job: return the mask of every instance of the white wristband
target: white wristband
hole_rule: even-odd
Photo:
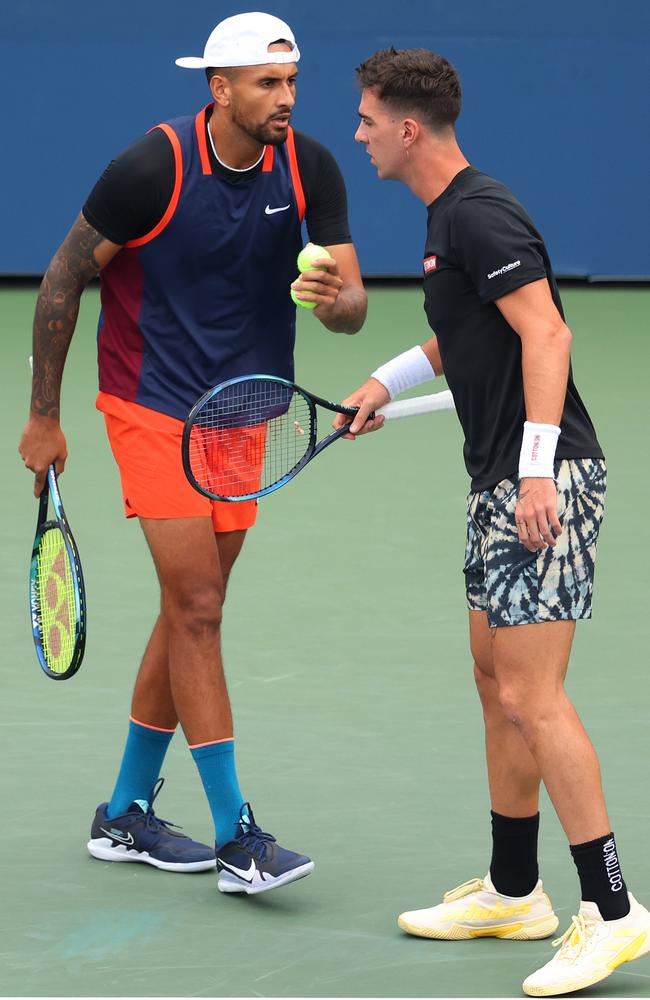
[[[519,463],[519,479],[531,477],[540,478],[555,478],[554,467],[554,460],[558,439],[561,431],[558,426],[525,421]]]
[[[435,372],[421,346],[416,346],[390,360],[373,372],[371,377],[375,378],[384,385],[392,399],[401,392],[435,378]]]

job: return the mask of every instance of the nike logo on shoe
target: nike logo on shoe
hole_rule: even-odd
[[[285,206],[272,208],[267,204],[265,210],[265,214],[270,215],[280,212],[286,211],[292,206],[289,204]]]
[[[113,840],[116,840],[128,846],[133,845],[134,839],[131,833],[129,833],[125,836],[121,831],[113,830],[107,830],[100,826],[100,830]]]
[[[218,860],[220,866],[230,872],[241,878],[248,883],[252,883],[256,870],[256,866],[254,861],[252,861],[248,870],[242,870],[233,865],[225,863],[219,859]]]

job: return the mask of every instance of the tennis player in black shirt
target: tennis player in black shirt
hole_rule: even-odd
[[[597,755],[563,686],[576,620],[590,617],[596,543],[604,505],[606,469],[592,422],[574,384],[570,359],[571,339],[546,248],[535,225],[507,188],[470,165],[457,144],[454,126],[461,104],[461,84],[451,64],[425,49],[378,51],[357,69],[362,94],[356,140],[364,145],[381,179],[401,180],[427,206],[428,222],[423,264],[426,314],[434,337],[381,366],[345,403],[361,408],[351,427],[352,436],[380,428],[382,417],[366,421],[369,414],[401,391],[445,373],[465,436],[464,456],[470,479],[465,573],[475,677],[485,719],[487,761],[492,810],[493,851],[488,875],[449,891],[439,905],[402,914],[398,923],[408,934],[452,940],[491,936],[525,941],[552,935],[559,923],[537,873],[538,793],[543,781],[568,838],[580,880],[582,901],[553,959],[525,980],[523,990],[533,997],[569,993],[605,979],[617,966],[650,951],[650,914],[626,889],[604,800]]]

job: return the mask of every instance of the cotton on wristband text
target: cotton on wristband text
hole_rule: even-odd
[[[535,423],[527,421],[524,424],[524,429],[519,462],[519,479],[531,477],[544,478],[554,478],[554,458],[560,432],[560,428],[554,425]]]

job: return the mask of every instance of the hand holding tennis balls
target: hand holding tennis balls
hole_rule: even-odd
[[[333,259],[327,249],[321,246],[308,242],[298,255],[297,260],[298,269],[301,273],[314,268],[314,261],[323,258],[330,260]],[[321,267],[316,269],[322,270],[325,268]]]
[[[310,270],[326,270],[326,267],[314,267],[314,261],[320,259],[325,259],[334,260],[324,247],[312,243],[308,243],[300,252],[297,258],[297,265],[301,274]],[[302,300],[297,297],[296,292],[292,286],[290,291],[291,297],[295,304],[303,308],[310,309],[314,309],[319,303],[312,301]]]

